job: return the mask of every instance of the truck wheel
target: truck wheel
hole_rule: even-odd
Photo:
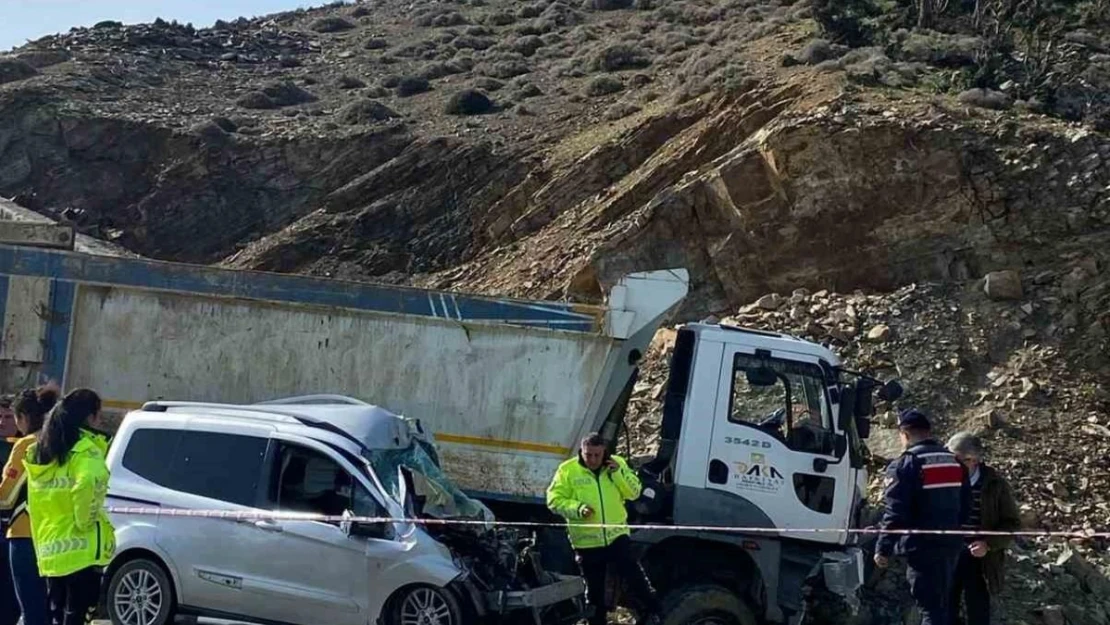
[[[458,602],[449,590],[426,585],[415,585],[403,589],[396,594],[391,604],[389,625],[463,625],[463,614]]]
[[[757,622],[753,614],[741,598],[723,587],[715,585],[699,585],[687,587],[680,587],[667,594],[663,602],[662,625],[756,625]]]
[[[137,558],[123,564],[113,572],[109,581],[105,602],[109,618],[113,625],[165,625],[171,622],[174,608],[174,591],[169,578],[158,563],[144,558]]]

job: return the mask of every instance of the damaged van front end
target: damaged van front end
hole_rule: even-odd
[[[532,536],[515,528],[498,525],[492,513],[485,505],[462,492],[441,470],[431,437],[422,432],[417,422],[409,421],[411,437],[406,445],[395,439],[390,447],[368,448],[363,454],[385,489],[402,505],[406,518],[422,527],[422,531],[448,550],[455,565],[462,573],[448,586],[467,603],[468,611],[479,623],[521,623],[559,625],[577,622],[584,612],[585,585],[581,578],[553,573],[543,568]]]

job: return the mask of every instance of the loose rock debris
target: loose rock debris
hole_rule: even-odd
[[[1106,329],[1110,326],[1110,282],[1088,271],[1073,279],[1077,258],[1049,270],[1011,274],[1006,300],[994,300],[981,281],[955,286],[916,284],[886,294],[812,292],[802,289],[786,295],[770,294],[720,320],[724,323],[791,334],[827,344],[852,368],[903,381],[907,393],[897,406],[921,406],[937,420],[942,438],[962,429],[982,435],[988,445],[990,461],[1014,486],[1027,528],[1066,531],[1110,529],[1110,390],[1107,375]],[[1007,623],[1107,625],[1110,620],[1110,560],[1106,540],[1065,541],[1037,537],[1016,539],[1008,565],[1007,585],[1001,599]],[[656,335],[630,403],[626,447],[638,458],[655,452],[661,406],[676,329],[664,328]],[[812,622],[867,624],[915,623],[901,568],[875,573],[864,590],[864,606],[854,617],[839,606],[820,605],[813,609]],[[875,506],[881,504],[880,470],[899,451],[895,435],[896,407],[879,404],[873,423],[870,498]]]

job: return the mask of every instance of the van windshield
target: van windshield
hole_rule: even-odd
[[[405,469],[411,478],[412,486],[409,494],[416,508],[417,515],[435,518],[453,518],[492,521],[494,517],[491,511],[482,503],[469,497],[448,478],[425,446],[424,442],[414,440],[407,449],[366,450],[362,452],[385,487],[395,500],[401,501],[401,486],[399,478],[399,469]]]

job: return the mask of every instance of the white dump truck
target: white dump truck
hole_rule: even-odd
[[[439,465],[459,487],[508,519],[545,519],[544,491],[558,463],[573,454],[580,437],[594,430],[616,441],[640,363],[659,325],[688,292],[687,272],[675,269],[629,275],[609,290],[605,306],[511,299],[80,253],[39,241],[36,246],[0,244],[0,381],[7,392],[52,378],[67,388],[90,387],[99,391],[110,409],[125,413],[152,400],[252,403],[299,395],[336,394],[359,399],[413,419],[434,436]],[[854,536],[846,532],[790,533],[795,528],[849,529],[857,523],[865,498],[864,446],[874,390],[892,400],[898,388],[845,371],[830,349],[788,336],[721,325],[693,324],[679,329],[666,390],[658,455],[641,467],[645,495],[632,505],[635,520],[664,527],[633,533],[641,560],[668,607],[666,625],[796,623],[802,620],[804,587],[809,583],[851,598],[863,576],[863,556]],[[557,532],[542,534],[554,567],[560,567]],[[689,525],[755,529],[748,531],[685,530]]]

